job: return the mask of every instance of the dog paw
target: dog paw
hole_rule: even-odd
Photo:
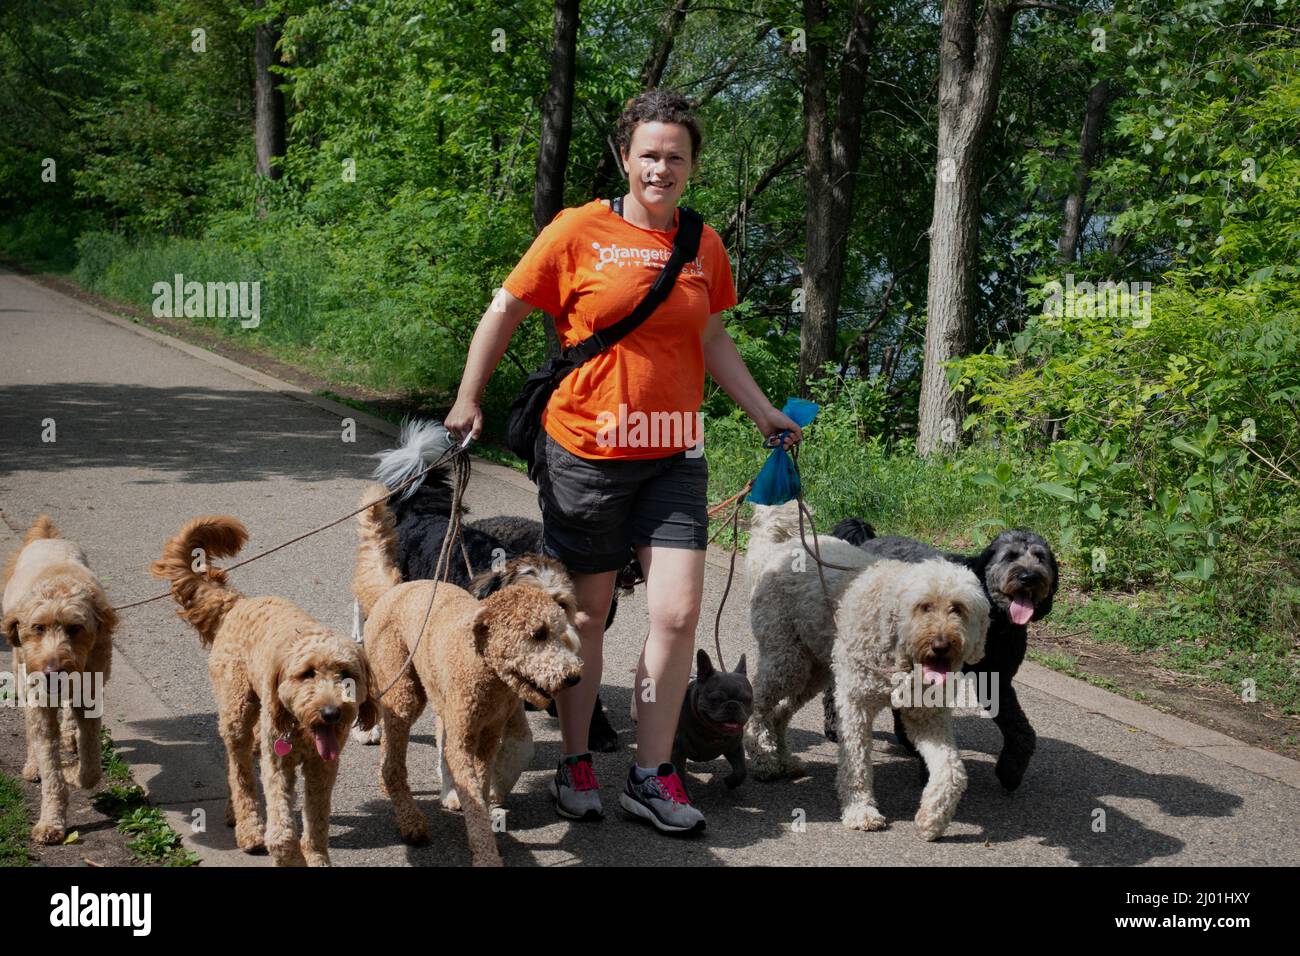
[[[308,863],[300,848],[295,844],[268,848],[276,867],[306,867]]]
[[[399,824],[399,831],[402,841],[410,845],[422,845],[428,842],[428,832],[426,822],[422,819],[404,822]]]
[[[444,809],[454,812],[459,812],[462,808],[461,801],[455,789],[454,788],[449,790],[441,797],[440,802]]]
[[[304,842],[300,842],[300,852],[304,859],[307,867],[332,867],[327,851],[321,851],[315,850],[307,846]]]
[[[376,745],[380,743],[381,737],[381,728],[379,724],[375,724],[369,731],[363,730],[358,726],[354,725],[349,733],[352,739],[364,745]]]
[[[21,772],[22,778],[29,782],[38,782],[40,778],[38,767],[36,763],[32,762],[24,765]]]
[[[84,769],[79,765],[74,765],[69,767],[65,767],[63,771],[64,778],[66,783],[84,790],[91,790],[95,788],[102,778],[102,769],[96,766],[91,766]]]
[[[31,838],[34,843],[45,845],[53,845],[62,843],[66,837],[66,832],[63,826],[47,823],[39,823],[31,830]]]
[[[914,820],[918,838],[931,843],[943,836],[951,819],[948,815],[935,813],[923,807],[918,812]]]
[[[777,780],[786,775],[785,765],[776,753],[760,753],[755,754],[751,752],[749,759],[749,771],[757,779],[765,781]]]
[[[264,841],[264,832],[261,825],[237,826],[235,837],[238,848],[245,853],[252,854],[261,852],[266,849]]]
[[[1004,788],[1009,791],[1014,791],[1020,786],[1028,765],[1028,758],[1017,755],[1009,755],[1004,752],[999,758],[995,766],[995,775]]]
[[[876,831],[884,829],[887,824],[886,818],[873,804],[858,803],[846,808],[842,813],[842,824],[849,828],[866,831]]]

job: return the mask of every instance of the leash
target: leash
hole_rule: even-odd
[[[228,572],[252,563],[288,546],[329,529],[355,516],[413,484],[461,453],[467,445],[463,444],[451,448],[431,464],[424,469],[390,490],[387,495],[369,502],[341,517],[295,537],[258,554],[228,566],[224,570]],[[145,605],[153,602],[171,597],[173,592],[169,591],[153,597],[114,607],[113,611],[121,611]],[[471,566],[462,541],[462,552],[465,556],[467,569]],[[459,525],[459,517],[455,516],[454,520],[458,529]]]
[[[402,666],[387,686],[377,695],[376,700],[380,700],[390,692],[410,667],[422,641],[435,599],[438,585],[445,578],[448,571],[447,564],[451,550],[453,538],[458,542],[468,571],[472,577],[472,569],[461,532],[460,506],[464,488],[469,476],[469,460],[467,455],[456,454],[453,463],[453,489],[451,515],[436,565],[428,603],[416,638]],[[463,451],[468,445],[468,438],[457,448],[457,452]]]
[[[727,582],[715,616],[714,631],[715,651],[718,656],[718,669],[726,671],[720,646],[720,620],[733,582],[738,546],[739,522],[739,512],[745,497],[752,488],[754,482],[751,478],[739,492],[710,509],[709,516],[711,517],[731,502],[736,502],[729,517],[710,537],[708,543],[712,543],[726,526],[730,523],[733,538],[731,549]]]

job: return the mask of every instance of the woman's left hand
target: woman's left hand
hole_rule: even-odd
[[[793,445],[802,440],[802,428],[788,416],[773,406],[769,404],[767,408],[754,417],[754,422],[766,440],[787,431],[782,443],[787,450]]]

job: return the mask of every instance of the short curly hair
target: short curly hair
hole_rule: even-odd
[[[691,104],[685,96],[671,91],[655,89],[644,92],[628,100],[618,122],[616,142],[620,156],[625,155],[629,152],[634,130],[640,123],[655,122],[679,124],[687,128],[692,144],[692,166],[698,164],[703,139],[700,126],[692,111]]]

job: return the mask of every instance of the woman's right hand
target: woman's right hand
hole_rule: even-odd
[[[443,423],[450,434],[458,440],[463,440],[467,433],[472,439],[477,440],[481,434],[483,422],[483,416],[482,411],[478,403],[459,396],[456,402],[448,413]]]

